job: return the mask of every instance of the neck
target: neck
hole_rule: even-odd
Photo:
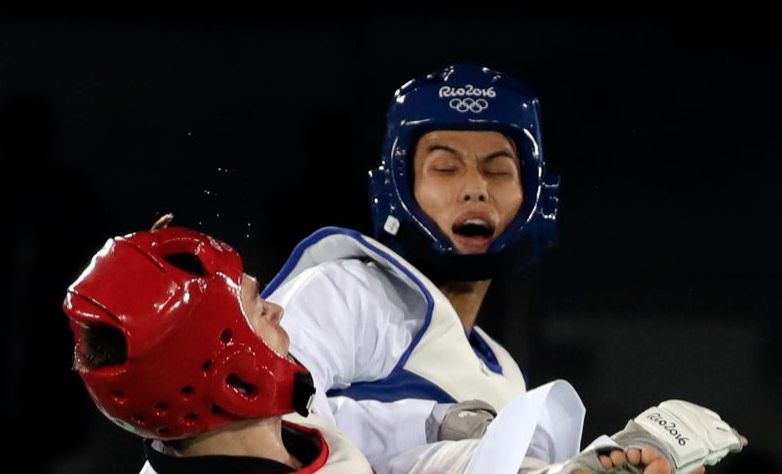
[[[294,468],[301,468],[301,463],[289,453],[282,442],[281,433],[281,417],[272,417],[261,419],[249,420],[235,423],[225,428],[176,443],[173,449],[176,455],[184,457],[191,456],[218,455],[259,457],[276,461]]]
[[[470,332],[475,324],[479,311],[492,280],[482,280],[474,282],[448,281],[440,285],[440,289],[450,302],[454,308],[466,332]]]

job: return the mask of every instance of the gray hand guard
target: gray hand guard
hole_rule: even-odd
[[[688,474],[703,465],[714,465],[729,453],[740,451],[743,446],[738,433],[720,418],[715,412],[691,403],[679,400],[669,400],[647,410],[628,422],[625,428],[611,437],[626,451],[629,448],[653,447],[672,465],[672,474]],[[627,464],[607,470],[599,463],[598,454],[601,450],[591,450],[582,453],[562,464],[554,465],[536,470],[521,470],[525,474],[571,474],[582,473],[613,474],[617,473],[640,474],[644,468]]]
[[[674,474],[688,474],[701,465],[714,465],[730,452],[740,451],[742,447],[741,440],[737,432],[721,419],[719,415],[712,411],[697,405],[682,400],[670,400],[648,409],[629,422],[625,428],[611,437],[619,444],[626,447],[653,446],[671,462]]]
[[[452,440],[473,439],[482,438],[492,420],[493,421],[497,414],[496,410],[488,403],[478,400],[471,400],[454,404],[445,412],[445,416],[439,428],[438,440]]]

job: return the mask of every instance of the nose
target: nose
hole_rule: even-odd
[[[268,319],[273,322],[279,322],[282,318],[284,314],[284,310],[281,306],[271,302],[266,301],[266,310],[265,312]]]
[[[466,202],[472,201],[475,202],[483,202],[487,201],[487,183],[480,171],[475,168],[471,168],[466,172],[464,186],[461,195],[461,199]]]

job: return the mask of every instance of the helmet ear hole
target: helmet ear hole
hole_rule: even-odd
[[[238,374],[233,373],[228,375],[225,380],[226,385],[227,385],[243,395],[252,398],[258,395],[259,391],[257,385],[244,381]]]
[[[269,416],[268,408],[258,403],[261,398],[271,404],[279,394],[277,385],[272,377],[272,368],[259,362],[258,353],[247,346],[241,345],[229,345],[219,354],[215,358],[215,363],[211,370],[210,381],[211,379],[210,395],[213,405],[218,405],[232,416],[245,418],[250,417]]]
[[[79,339],[75,356],[75,367],[79,370],[93,370],[105,367],[123,364],[127,361],[127,344],[124,334],[118,329],[107,324],[86,324],[81,326]]]

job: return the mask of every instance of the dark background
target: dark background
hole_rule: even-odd
[[[664,398],[682,398],[711,407],[750,438],[751,447],[708,472],[782,472],[782,422],[780,216],[780,35],[769,16],[676,22],[659,18],[527,19],[509,15],[376,19],[361,22],[284,18],[249,19],[236,16],[169,18],[0,18],[0,167],[4,229],[4,358],[6,378],[2,392],[6,432],[15,438],[5,457],[21,457],[28,473],[135,473],[141,464],[140,444],[98,415],[70,364],[72,342],[60,305],[66,288],[108,237],[149,227],[162,212],[175,211],[177,224],[193,226],[227,240],[246,254],[249,269],[268,281],[296,242],[324,224],[369,230],[365,171],[378,164],[387,102],[396,88],[411,78],[456,61],[479,61],[527,80],[538,92],[542,103],[546,158],[562,173],[561,244],[531,274],[512,282],[494,285],[481,322],[520,358],[534,387],[554,378],[567,378],[581,394],[588,411],[584,440],[619,429],[627,419]]]

